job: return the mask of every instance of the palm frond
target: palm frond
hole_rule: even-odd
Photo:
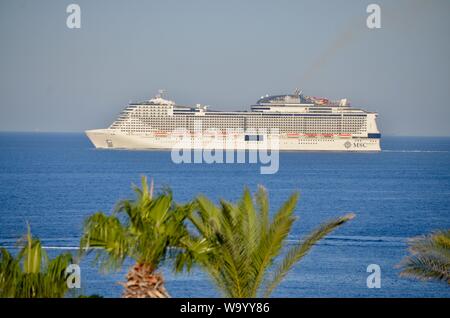
[[[25,241],[21,249],[16,257],[11,256],[6,249],[1,249],[0,264],[0,296],[5,297],[28,298],[42,298],[63,297],[68,289],[66,282],[66,277],[65,270],[72,261],[72,255],[68,253],[63,253],[53,259],[49,259],[42,247],[40,241],[32,236],[29,226]]]
[[[441,280],[446,282],[450,284],[450,272],[448,260],[429,254],[421,255],[415,255],[408,257],[403,261],[402,265],[403,269],[400,276],[416,278],[420,280]]]
[[[269,215],[269,201],[265,189],[260,186],[253,200],[249,190],[245,188],[242,197],[236,204],[221,199],[218,206],[204,196],[199,196],[193,206],[194,211],[188,218],[196,229],[195,233],[191,232],[185,243],[186,249],[184,254],[180,254],[177,263],[178,270],[198,262],[209,275],[216,286],[226,297],[256,297],[260,290],[266,274],[276,258],[282,253],[284,245],[295,221],[294,212],[298,197],[297,193],[292,194],[271,219]],[[345,216],[311,234],[302,247],[302,251],[297,253],[293,256],[288,255],[285,259],[285,264],[280,270],[279,277],[283,277],[296,261],[309,250],[314,243],[335,228],[352,217]],[[272,289],[282,280],[277,276],[270,287]]]
[[[264,297],[269,297],[275,288],[280,284],[282,280],[292,268],[297,263],[307,254],[316,243],[338,227],[355,217],[356,216],[352,213],[346,215],[330,221],[322,225],[316,229],[297,245],[290,248],[280,265],[276,269],[272,279],[268,282],[264,292]]]
[[[133,249],[132,241],[129,236],[127,229],[122,226],[119,219],[115,216],[108,216],[101,212],[97,212],[86,219],[84,229],[84,233],[80,242],[80,251],[95,252],[97,261],[101,260],[101,267],[105,270],[117,269],[122,265],[127,256],[132,254]]]
[[[254,260],[255,282],[251,292],[255,296],[263,281],[267,271],[272,264],[274,260],[282,251],[284,243],[290,232],[295,219],[293,215],[298,198],[298,193],[294,193],[289,198],[276,213],[267,229],[266,233],[262,233],[257,252],[252,257]]]
[[[409,249],[412,254],[427,253],[431,251],[434,253],[441,254],[445,258],[450,259],[450,230],[445,231],[441,231],[443,230],[434,232],[430,235],[420,236],[412,238],[408,240]]]
[[[0,251],[0,297],[5,298],[14,297],[16,290],[17,286],[17,282],[21,274],[21,270],[20,266],[19,259],[15,259],[5,248],[1,248]]]
[[[428,235],[416,237],[408,240],[410,255],[405,257],[400,263],[398,267],[402,268],[401,276],[416,278],[422,280],[432,280],[430,279],[445,281],[450,285],[450,230],[441,230]]]
[[[101,268],[105,270],[117,269],[122,266],[126,258],[132,258],[136,263],[133,274],[129,272],[125,286],[126,295],[158,295],[157,290],[150,290],[154,284],[148,284],[147,278],[151,280],[157,278],[159,282],[163,282],[161,274],[152,272],[157,271],[161,263],[169,257],[173,257],[179,261],[175,263],[174,270],[184,266],[189,270],[192,265],[190,255],[186,254],[184,259],[179,255],[186,247],[183,238],[188,236],[185,221],[190,214],[192,209],[191,204],[181,205],[174,204],[171,189],[166,189],[157,195],[153,196],[153,179],[149,187],[145,175],[141,180],[141,187],[133,186],[136,198],[120,201],[111,215],[106,215],[100,211],[85,219],[84,233],[80,242],[81,249],[96,253],[95,261],[100,262]],[[132,292],[132,288],[139,288],[141,277],[143,281],[142,290],[137,293]],[[154,276],[145,278],[140,274]],[[190,244],[191,248],[195,249],[195,244]]]

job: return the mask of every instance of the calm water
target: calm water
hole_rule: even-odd
[[[142,174],[153,177],[157,186],[170,185],[177,201],[187,201],[200,192],[216,200],[221,197],[234,200],[238,198],[245,184],[254,190],[257,184],[263,184],[269,191],[272,207],[277,207],[295,190],[300,191],[301,197],[296,213],[299,219],[290,238],[293,242],[326,219],[354,211],[358,217],[322,241],[290,274],[274,295],[284,297],[450,297],[450,289],[442,283],[426,283],[400,278],[395,266],[406,253],[405,239],[438,229],[450,227],[450,138],[384,138],[382,144],[384,152],[371,154],[355,153],[281,153],[279,173],[272,175],[259,175],[259,166],[254,164],[189,164],[177,165],[172,163],[169,152],[100,151],[94,149],[83,134],[53,134],[1,133],[0,138],[0,245],[13,249],[17,240],[26,230],[26,221],[30,222],[34,234],[40,237],[52,255],[77,246],[84,218],[97,210],[109,212],[118,200],[132,196],[131,183],[138,183]],[[174,276],[168,265],[163,268],[166,276],[167,288],[174,297],[210,297],[219,295],[201,271]],[[81,262],[83,293],[115,297],[120,296],[121,288],[116,282],[123,280],[126,271],[100,275],[90,256]],[[366,268],[370,263],[380,264],[382,272],[382,289],[367,289],[366,284]]]

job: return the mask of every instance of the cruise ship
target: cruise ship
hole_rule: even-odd
[[[351,107],[346,98],[335,101],[324,98],[303,95],[299,89],[293,93],[285,95],[262,96],[249,110],[239,111],[218,111],[199,104],[191,106],[179,105],[167,98],[163,91],[150,100],[139,102],[130,102],[115,121],[107,129],[97,129],[85,131],[88,137],[96,148],[121,149],[162,149],[169,150],[182,146],[186,148],[247,150],[262,149],[297,151],[334,151],[373,152],[380,151],[380,133],[376,123],[377,113]]]

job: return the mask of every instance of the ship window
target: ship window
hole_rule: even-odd
[[[263,135],[245,135],[245,141],[263,141]]]

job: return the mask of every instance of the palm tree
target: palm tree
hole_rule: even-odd
[[[4,298],[8,297],[23,298],[46,298],[63,297],[68,289],[65,270],[72,261],[72,255],[69,253],[64,253],[53,259],[49,259],[39,240],[32,237],[29,225],[25,243],[16,257],[12,256],[4,247],[0,251],[0,297]]]
[[[96,251],[96,260],[100,260],[104,270],[117,269],[121,267],[126,258],[130,257],[135,261],[135,265],[131,267],[126,277],[127,281],[122,284],[124,288],[123,297],[160,298],[170,297],[164,286],[163,275],[157,271],[162,261],[170,254],[176,254],[177,250],[169,248],[178,245],[181,238],[187,234],[184,222],[189,212],[189,206],[179,206],[174,204],[171,192],[167,190],[153,199],[153,182],[149,189],[146,177],[142,177],[142,189],[134,186],[137,198],[133,201],[128,200],[120,201],[113,214],[108,216],[101,212],[96,213],[87,218],[84,229],[84,234],[80,243],[82,250]]]
[[[314,244],[338,227],[354,217],[354,214],[348,214],[324,224],[313,231],[301,241],[288,248],[283,258],[275,262],[286,246],[286,241],[296,218],[294,212],[298,197],[297,193],[293,194],[270,219],[269,212],[269,203],[266,191],[263,187],[259,187],[254,201],[248,189],[244,190],[243,196],[237,204],[221,200],[219,207],[202,195],[197,198],[195,210],[189,218],[195,228],[195,233],[191,233],[190,238],[183,238],[183,243],[187,247],[186,252],[177,255],[176,269],[180,271],[185,267],[190,268],[196,261],[202,266],[225,297],[269,297],[274,290],[293,267],[298,262],[310,251]]]
[[[410,255],[404,258],[398,267],[402,268],[401,275],[407,277],[412,277],[423,280],[431,280],[431,279],[444,281],[450,284],[450,230],[442,230],[429,235],[416,237],[409,240],[409,247]]]

